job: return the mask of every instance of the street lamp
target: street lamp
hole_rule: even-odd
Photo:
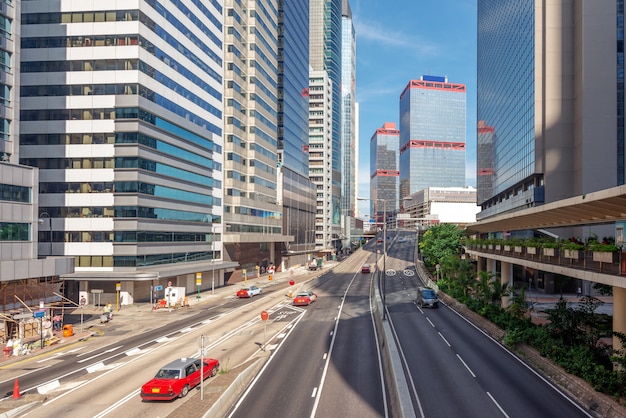
[[[378,198],[374,199],[365,198],[357,197],[357,200],[368,200],[383,201],[383,270],[382,281],[380,281],[382,287],[382,291],[383,315],[382,319],[385,320],[387,319],[386,312],[386,269],[387,247],[386,243],[387,231],[386,206],[387,200]],[[380,277],[380,270],[379,272],[379,279]]]

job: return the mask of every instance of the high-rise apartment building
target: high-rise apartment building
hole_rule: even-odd
[[[341,76],[342,38],[341,34],[342,22],[342,0],[310,0],[310,48],[309,59],[312,72],[311,79],[316,81],[309,88],[319,88],[318,80],[327,78],[331,90],[329,94],[325,94],[325,100],[329,100],[331,105],[330,110],[331,114],[323,117],[330,123],[330,147],[320,150],[326,154],[324,158],[329,162],[330,178],[328,183],[319,184],[312,177],[320,177],[311,175],[312,181],[317,184],[317,191],[316,246],[324,250],[335,251],[341,247],[341,190],[342,186],[341,157]],[[321,71],[326,72],[326,76],[320,75]],[[319,212],[324,212],[323,217]]]
[[[478,0],[478,17],[477,117],[479,122],[478,168],[493,170],[492,190],[486,193],[483,183],[478,182],[478,203],[482,208],[478,219],[559,200],[624,184],[625,171],[624,122],[624,2],[609,0],[589,2],[549,2]]]
[[[283,231],[285,235],[292,236],[293,240],[286,242],[283,251],[284,267],[305,263],[315,247],[314,230],[316,206],[316,190],[309,178],[308,105],[309,61],[309,0],[279,0],[278,71],[278,156],[279,162],[278,173],[279,201],[283,209]]]
[[[222,263],[223,126],[222,119],[223,10],[221,2],[192,0],[162,1],[147,0],[133,3],[115,3],[26,1],[22,3],[21,18],[20,163],[39,168],[39,215],[51,228],[40,235],[44,255],[67,255],[75,258],[75,273],[63,277],[80,285],[80,296],[91,297],[91,290],[98,289],[103,303],[119,296],[121,305],[164,295],[153,290],[168,284],[193,290],[198,285],[196,273],[213,271],[217,276],[215,284],[223,283],[222,269],[233,265]]]
[[[0,108],[0,312],[14,311],[19,308],[25,308],[20,300],[30,307],[39,306],[39,301],[54,297],[53,292],[64,293],[63,281],[59,276],[73,271],[73,258],[38,258],[37,238],[39,229],[43,229],[44,235],[51,219],[44,214],[40,214],[38,203],[39,178],[37,169],[19,164],[19,129],[20,55],[19,46],[21,1],[3,1],[0,10],[0,25],[2,29],[2,42],[0,42],[0,100],[2,104]],[[24,329],[17,330],[18,324],[4,316],[0,317],[0,340],[5,341],[12,335],[33,336]]]
[[[342,109],[341,139],[342,163],[341,167],[342,177],[341,202],[342,224],[342,247],[348,247],[352,241],[351,233],[356,210],[356,195],[357,185],[356,181],[357,163],[356,145],[358,141],[356,125],[356,35],[353,23],[351,7],[348,0],[343,0],[342,11],[342,70],[341,87]]]
[[[254,274],[257,266],[265,267],[271,264],[281,265],[282,243],[294,239],[283,235],[282,207],[279,203],[278,164],[278,112],[279,82],[278,27],[279,9],[278,0],[263,2],[252,0],[238,1],[230,0],[225,2],[224,123],[225,171],[224,216],[225,220],[224,241],[226,255],[230,260],[239,262],[241,268],[235,274],[247,273]]]
[[[396,124],[391,122],[385,122],[381,128],[378,128],[370,140],[370,216],[377,224],[381,224],[394,217],[399,208],[399,149],[400,131],[396,128]]]
[[[465,187],[466,128],[466,85],[448,82],[447,77],[424,75],[418,80],[410,80],[400,97],[400,199],[404,198],[415,192],[430,187]]]
[[[332,160],[332,103],[332,83],[325,71],[311,71],[309,82],[309,176],[316,189],[316,209],[314,233],[316,249],[320,250],[331,249],[339,232],[339,201],[334,199]],[[336,218],[337,222],[333,222]]]

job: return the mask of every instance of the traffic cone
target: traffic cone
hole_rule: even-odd
[[[21,397],[19,387],[18,379],[16,378],[14,383],[14,387],[12,397],[12,399],[20,399]]]

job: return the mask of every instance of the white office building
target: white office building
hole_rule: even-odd
[[[217,283],[223,282],[223,273],[233,265],[222,262],[223,168],[222,112],[223,2],[194,0],[122,2],[51,2],[41,0],[22,3],[20,163],[39,168],[39,216],[46,214],[49,232],[40,236],[40,250],[46,255],[72,256],[75,261],[75,274],[63,276],[76,287],[68,296],[75,301],[84,295],[90,302],[94,290],[102,291],[102,303],[117,297],[121,305],[164,295],[156,290],[168,285],[187,288],[187,292],[214,285],[206,277],[217,272]],[[198,285],[198,274],[205,279]]]

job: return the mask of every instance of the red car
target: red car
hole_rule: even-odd
[[[201,371],[201,360],[192,358],[181,358],[170,363],[159,370],[154,378],[142,386],[140,394],[142,400],[146,401],[159,400],[170,400],[187,395],[190,389],[198,385],[201,380],[201,374],[203,374],[204,379],[215,376],[219,369],[219,361],[211,358],[206,358],[202,359],[203,364]]]
[[[256,295],[260,295],[262,291],[262,289],[256,286],[248,286],[250,287],[245,287],[240,289],[237,293],[236,296],[239,298],[250,298]]]
[[[370,265],[368,264],[363,264],[362,269],[361,267],[361,272],[364,274],[369,274],[371,272]]]
[[[309,305],[316,300],[317,296],[316,294],[310,291],[302,291],[297,294],[293,300],[293,305],[296,306],[307,306]]]

